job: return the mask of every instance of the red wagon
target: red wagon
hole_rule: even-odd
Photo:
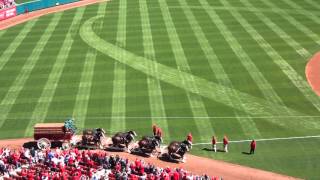
[[[70,141],[74,135],[74,132],[69,129],[65,128],[65,123],[39,123],[34,126],[34,138],[37,142],[37,145],[39,149],[43,149],[50,148],[51,146],[51,142],[58,141],[62,142],[62,147],[67,148],[70,146]]]

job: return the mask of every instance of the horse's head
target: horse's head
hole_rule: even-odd
[[[128,133],[135,137],[136,136],[137,136],[136,132],[131,130],[132,131],[128,131]]]
[[[135,139],[135,135],[136,137],[137,135],[135,132],[135,131],[128,131],[127,134],[127,138],[130,142],[131,141]]]
[[[186,145],[187,151],[189,151],[192,147],[192,143],[190,141],[186,140],[182,142],[182,143]]]
[[[105,133],[105,130],[102,128],[97,128],[96,131],[98,132]]]
[[[162,142],[162,137],[160,136],[154,136],[155,142],[156,140],[158,145],[156,145],[160,147],[160,145],[163,141]]]
[[[162,137],[158,136],[154,136],[154,137],[158,142],[162,143]]]

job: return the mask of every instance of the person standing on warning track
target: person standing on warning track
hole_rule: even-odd
[[[187,142],[188,140],[191,145],[192,143],[193,138],[192,135],[190,131],[189,134],[187,136]]]
[[[226,135],[225,135],[223,139],[223,142],[224,152],[228,152],[228,147],[229,141]]]
[[[153,135],[156,136],[157,134],[157,128],[158,128],[154,123],[152,127],[153,133]]]
[[[250,154],[254,154],[256,147],[256,141],[254,140],[252,140],[250,144]]]
[[[160,137],[161,139],[163,135],[162,129],[159,127],[158,128],[157,126],[156,133],[155,135]]]
[[[217,152],[217,145],[216,147],[217,140],[215,136],[212,136],[212,147],[214,152]]]

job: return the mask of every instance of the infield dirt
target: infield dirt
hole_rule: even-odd
[[[318,53],[314,55],[308,63],[305,70],[306,76],[307,79],[310,85],[314,91],[319,97],[320,95],[320,52],[318,52]]]

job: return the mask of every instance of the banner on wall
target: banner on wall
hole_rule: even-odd
[[[14,5],[13,7],[0,10],[0,21],[13,17],[17,15],[16,7]]]

